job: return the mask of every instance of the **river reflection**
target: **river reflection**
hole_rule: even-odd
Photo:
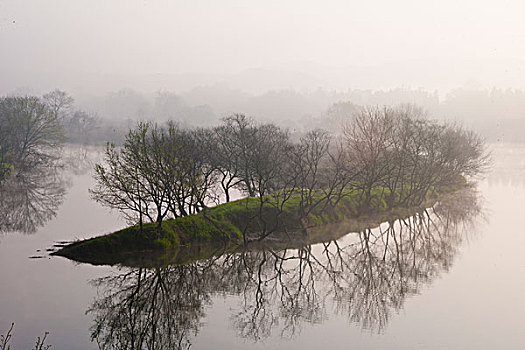
[[[56,216],[58,209],[63,201],[66,190],[66,182],[60,174],[58,167],[42,167],[23,172],[11,177],[0,184],[0,233],[11,232],[33,233],[40,227]]]
[[[29,169],[19,171],[0,183],[0,233],[15,232],[33,234],[56,216],[59,209],[64,200],[68,187],[70,187],[72,174],[78,175],[83,174],[93,167],[93,160],[99,156],[99,151],[94,148],[87,148],[75,146],[70,146],[64,149],[57,149],[56,152],[61,154],[60,160],[36,165]]]
[[[152,268],[122,268],[110,275],[91,281],[98,290],[98,297],[87,312],[93,317],[91,335],[101,349],[189,349],[202,324],[206,309],[216,295],[238,295],[238,305],[230,311],[229,320],[239,337],[258,342],[272,336],[291,337],[299,331],[303,323],[322,323],[334,310],[362,328],[380,332],[387,326],[391,313],[402,308],[406,298],[419,292],[422,287],[450,268],[461,244],[472,230],[475,220],[480,215],[481,209],[475,190],[465,190],[440,202],[432,208],[419,212],[408,218],[385,223],[377,228],[349,234],[340,239],[318,244],[284,249],[248,249],[186,264]]]

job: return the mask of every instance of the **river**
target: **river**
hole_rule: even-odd
[[[476,193],[470,192],[407,220],[383,224],[377,228],[347,235],[335,241],[295,249],[238,253],[185,265],[156,268],[94,266],[48,256],[46,250],[58,242],[89,237],[113,231],[126,225],[117,213],[109,211],[91,200],[87,190],[92,184],[91,173],[68,169],[55,192],[33,189],[31,196],[43,195],[47,202],[27,201],[22,212],[8,217],[12,221],[0,236],[0,334],[4,334],[14,321],[12,349],[31,349],[37,336],[49,331],[46,341],[56,349],[97,349],[104,344],[108,348],[125,348],[143,341],[143,349],[152,343],[157,348],[228,349],[317,349],[328,346],[332,349],[524,349],[525,345],[522,316],[525,312],[525,236],[521,230],[525,206],[525,146],[493,144],[494,170],[478,183]]]

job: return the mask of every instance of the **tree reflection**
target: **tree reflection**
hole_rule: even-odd
[[[350,234],[341,239],[292,249],[249,249],[183,265],[154,268],[124,268],[114,275],[94,281],[101,295],[87,312],[94,314],[92,336],[102,349],[131,349],[190,348],[192,339],[197,335],[207,305],[211,303],[212,296],[224,294],[240,296],[238,306],[231,311],[230,322],[240,337],[258,341],[274,335],[288,338],[299,333],[302,323],[319,323],[327,319],[332,309],[365,329],[380,331],[386,326],[392,312],[401,309],[406,298],[419,292],[422,286],[431,282],[441,273],[450,268],[461,244],[481,211],[475,192],[464,192],[439,203],[431,209],[421,211],[408,218],[388,222],[375,229],[367,229],[357,234]]]
[[[5,232],[11,232],[34,233],[37,229],[56,216],[57,211],[64,198],[65,192],[65,180],[58,174],[57,166],[48,167],[37,167],[27,171],[21,172],[16,175],[11,176],[0,184],[0,233]]]

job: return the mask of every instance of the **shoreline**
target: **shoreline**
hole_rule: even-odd
[[[155,223],[144,224],[142,233],[137,225],[104,235],[73,242],[52,253],[51,256],[60,256],[79,262],[100,265],[114,265],[119,264],[129,266],[144,264],[149,265],[182,264],[231,251],[250,249],[298,247],[337,239],[349,233],[379,226],[383,222],[405,218],[432,207],[438,202],[469,187],[467,183],[459,183],[451,188],[443,189],[436,195],[429,197],[419,205],[405,207],[400,205],[389,208],[383,207],[384,198],[376,197],[376,206],[366,213],[359,214],[357,208],[358,204],[350,198],[339,202],[336,206],[322,212],[313,212],[306,218],[300,219],[292,209],[297,209],[293,205],[286,211],[276,212],[267,207],[262,214],[263,220],[253,220],[254,204],[259,198],[245,198],[208,208],[200,213],[179,218],[164,220],[161,232],[157,231]],[[270,218],[276,219],[274,230],[262,239],[257,239],[262,222],[266,225]],[[245,246],[243,236],[250,239]]]

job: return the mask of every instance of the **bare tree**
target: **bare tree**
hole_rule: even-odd
[[[69,95],[63,90],[56,89],[52,91],[43,95],[41,100],[46,104],[57,120],[62,121],[69,116],[72,111],[73,106],[74,102],[74,98]]]
[[[263,196],[278,189],[281,178],[283,161],[289,145],[289,133],[273,124],[258,124],[243,114],[235,114],[224,119],[222,125],[214,129],[214,134],[215,149],[212,161],[214,166],[221,175],[221,184],[228,202],[230,197],[229,192],[231,188],[238,187],[246,192],[250,197]]]
[[[237,121],[231,118],[224,120],[224,124],[214,128],[209,136],[208,142],[205,143],[209,158],[209,162],[219,175],[219,183],[224,193],[226,202],[231,201],[231,189],[238,187],[241,181],[240,175],[242,170],[241,165],[242,142],[239,141],[241,128],[242,127],[241,120]]]
[[[145,219],[149,219],[150,223],[155,220],[151,211],[148,194],[144,187],[146,186],[146,181],[133,163],[129,164],[122,156],[112,143],[107,145],[104,162],[106,163],[96,165],[94,178],[96,183],[94,187],[89,190],[92,198],[103,205],[120,211],[130,223],[135,223],[138,221],[141,231]]]
[[[388,168],[385,159],[387,151],[391,143],[390,135],[394,126],[391,110],[387,107],[383,108],[365,108],[356,116],[354,122],[348,125],[344,129],[344,135],[349,156],[350,167],[354,168],[357,176],[357,185],[361,190],[364,197],[363,205],[365,209],[370,209],[372,189],[377,186]]]
[[[168,197],[169,199],[168,189],[164,185],[166,173],[164,170],[165,161],[164,154],[168,151],[164,149],[163,134],[156,126],[141,122],[136,129],[130,130],[127,136],[123,147],[119,150],[109,143],[106,150],[105,164],[96,164],[95,173],[96,186],[90,191],[94,199],[111,208],[120,210],[128,219],[133,220],[138,216],[138,220],[141,227],[145,217],[151,222],[156,222],[159,232],[163,220],[169,212]]]
[[[233,152],[231,156],[236,158],[235,162],[232,164],[225,163],[224,169],[233,165],[233,166],[238,167],[238,174],[239,180],[238,185],[247,192],[250,197],[253,197],[257,194],[252,181],[253,161],[252,153],[254,150],[254,146],[257,129],[253,120],[242,114],[236,114],[224,119],[224,130],[222,135],[226,132],[230,134]],[[234,168],[231,170],[237,170]]]
[[[294,183],[294,187],[297,187],[297,193],[300,197],[299,208],[299,215],[304,218],[320,203],[327,200],[327,196],[315,196],[315,194],[323,193],[322,191],[327,189],[329,180],[327,179],[328,173],[327,168],[330,161],[330,150],[331,137],[326,131],[319,129],[310,131],[300,138],[299,143],[291,147],[290,154],[287,159],[291,164],[288,174],[292,179],[288,182]]]
[[[162,165],[157,170],[162,176],[162,184],[168,191],[168,204],[170,211],[174,217],[184,216],[197,213],[207,206],[207,202],[213,199],[212,192],[216,183],[215,168],[210,164],[207,144],[210,132],[204,129],[190,130],[182,130],[175,124],[169,123],[166,129],[160,131],[163,133],[161,147],[155,150],[160,156]]]

